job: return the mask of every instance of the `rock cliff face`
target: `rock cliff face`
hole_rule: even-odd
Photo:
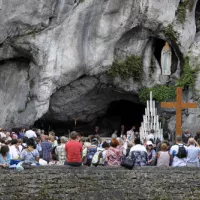
[[[145,86],[150,87],[156,84],[164,84],[168,81],[181,76],[183,58],[189,51],[189,56],[200,64],[199,56],[200,52],[199,41],[199,35],[196,31],[197,12],[199,8],[196,0],[191,0],[184,11],[184,23],[177,19],[179,8],[186,0],[161,1],[155,0],[109,0],[44,0],[40,1],[34,0],[7,0],[0,5],[0,75],[1,79],[0,90],[0,106],[1,112],[0,125],[6,128],[10,127],[29,126],[45,115],[50,120],[69,121],[78,114],[83,122],[89,122],[99,116],[104,114],[108,104],[113,101],[124,99],[139,103],[137,95],[140,89]],[[142,57],[143,67],[143,78],[139,83],[130,78],[126,81],[118,77],[111,79],[106,73],[112,64],[115,58],[124,58],[128,55],[134,55]],[[160,64],[155,54],[155,49],[159,47],[161,41],[168,41],[173,49],[173,64],[172,75],[166,79],[161,76]],[[183,117],[185,126],[196,129],[200,121],[198,110],[190,111]],[[177,39],[176,43],[171,39],[170,32],[166,32],[166,27],[172,27]],[[155,70],[149,77],[152,58],[155,62]],[[185,95],[187,101],[199,99],[191,99],[190,92]],[[197,90],[200,83],[200,75],[198,75],[196,86]],[[196,125],[191,124],[195,118]],[[175,128],[171,122],[171,129]]]

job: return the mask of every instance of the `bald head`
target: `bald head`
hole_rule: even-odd
[[[190,145],[195,145],[195,141],[194,138],[189,138],[188,143]]]

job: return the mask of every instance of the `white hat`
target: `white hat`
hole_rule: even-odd
[[[153,145],[152,141],[147,141],[146,145]]]

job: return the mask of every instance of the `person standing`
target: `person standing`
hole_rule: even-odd
[[[60,138],[60,143],[55,150],[55,154],[57,155],[57,160],[56,164],[59,165],[64,165],[64,164],[66,160],[66,154],[65,147],[67,140],[67,138],[63,136]]]
[[[182,140],[185,145],[187,145],[189,138],[193,137],[192,136],[189,132],[189,131],[187,128],[182,135]]]
[[[133,127],[128,131],[127,132],[127,138],[129,141],[133,139],[134,139],[135,126],[131,126]]]
[[[48,142],[49,138],[46,134],[43,139],[43,142],[41,143],[42,153],[41,152],[42,156],[41,154],[43,160],[47,161],[47,163],[49,163],[51,158],[52,145],[49,141]]]
[[[198,160],[200,153],[200,149],[198,143],[193,139],[195,138],[189,138],[188,142],[189,146],[187,148],[187,159],[186,163],[187,167],[199,167],[199,158]],[[194,146],[196,145],[197,147]]]
[[[153,128],[152,130],[151,128],[150,133],[147,137],[147,140],[149,140],[153,142],[154,143],[155,143],[155,139],[154,132],[155,132]]]
[[[37,138],[37,136],[35,132],[33,130],[31,126],[30,129],[25,132],[24,136],[28,138]]]
[[[52,143],[52,148],[56,148],[58,145],[55,134],[53,131],[50,131],[49,134],[49,138]]]
[[[65,162],[65,165],[69,166],[76,167],[82,166],[82,147],[81,143],[77,141],[78,137],[78,133],[74,131],[70,133],[70,141],[66,143],[65,147],[66,155],[67,158]]]
[[[176,144],[171,147],[170,150],[170,154],[172,157],[172,166],[175,167],[179,167],[186,166],[187,151],[187,147],[183,144],[181,136],[177,136],[176,139]]]
[[[170,142],[168,138],[168,133],[164,133],[163,136],[163,138],[164,140],[160,142],[156,145],[156,152],[162,151],[161,150],[161,145],[164,143],[166,143],[167,147],[167,151],[168,150],[171,148],[172,144],[171,140]]]

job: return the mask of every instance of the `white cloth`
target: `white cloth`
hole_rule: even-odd
[[[12,159],[19,159],[20,155],[20,152],[18,150],[15,145],[11,145],[9,149],[10,149],[11,160]]]
[[[150,133],[147,137],[147,141],[148,140],[152,139],[154,142],[155,136],[154,138],[154,134]]]
[[[24,136],[28,137],[29,138],[36,138],[37,136],[35,132],[31,130],[29,130],[25,132]]]
[[[177,145],[173,145],[170,149],[170,154],[171,154],[173,158],[172,165],[174,167],[179,167],[186,166],[186,158],[180,158],[176,157],[176,155],[178,152],[179,146]],[[187,152],[187,147],[184,146],[186,150]],[[178,145],[182,145],[184,144],[180,144]]]
[[[147,152],[146,148],[142,145],[140,144],[138,144],[134,146],[130,149],[130,152],[135,151],[143,151]]]
[[[123,153],[122,151],[123,155],[126,155],[126,151],[128,146],[128,140],[124,142],[123,147]]]
[[[2,132],[0,132],[0,137],[2,138],[6,138],[6,135]]]
[[[47,161],[44,160],[40,158],[39,161],[39,163],[41,166],[48,165]]]
[[[107,150],[104,150],[102,153],[102,159],[103,157],[102,161],[102,165],[106,164],[105,163],[106,158],[106,154]]]

